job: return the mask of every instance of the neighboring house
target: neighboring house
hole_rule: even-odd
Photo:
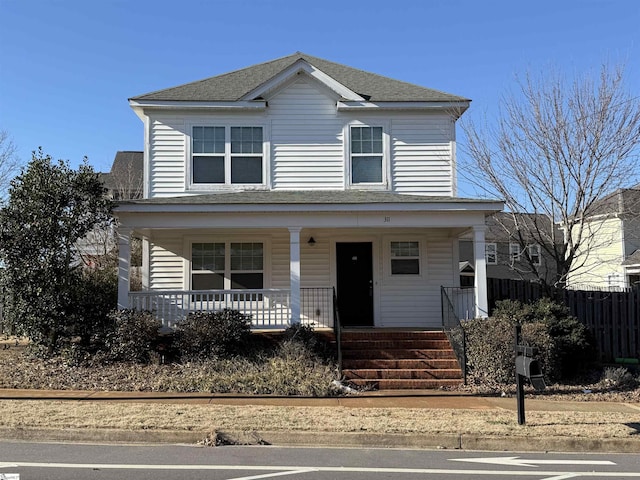
[[[107,191],[106,195],[115,200],[142,198],[143,172],[143,152],[133,151],[118,151],[109,172],[100,172],[99,177]],[[105,228],[95,228],[76,243],[76,248],[83,264],[91,268],[98,268],[113,264],[113,253],[117,247],[117,243],[114,225],[110,225]]]
[[[142,151],[118,151],[111,167],[110,172],[100,174],[102,180],[107,190],[110,197],[115,200],[134,199],[142,198],[143,194],[143,183],[144,179],[143,175],[144,155]]]
[[[120,202],[116,209],[120,238],[119,307],[150,308],[169,326],[192,310],[232,307],[252,314],[254,328],[284,328],[291,322],[304,321],[320,327],[334,326],[334,289],[343,326],[428,328],[442,326],[441,286],[459,286],[458,240],[461,234],[471,231],[478,255],[471,259],[475,272],[485,272],[484,240],[485,216],[502,209],[502,201],[457,198],[455,122],[471,103],[468,99],[377,75],[300,53],[188,84],[133,97],[128,102],[144,124],[143,199]],[[129,292],[129,241],[132,235],[143,239],[143,292]],[[487,315],[486,276],[478,275],[475,309],[478,316]]]
[[[619,189],[598,201],[594,206],[587,220],[585,228],[586,232],[582,250],[577,256],[566,286],[573,289],[586,288],[610,289],[614,290],[628,288],[640,284],[640,184],[630,188]]]
[[[544,280],[547,284],[553,284],[557,269],[555,261],[549,253],[555,240],[556,248],[561,252],[563,239],[562,230],[545,216],[537,214],[521,213],[514,214],[506,212],[499,212],[487,216],[486,220],[487,230],[485,236],[485,253],[487,278],[504,279],[512,279],[534,281]],[[474,273],[471,263],[473,259],[473,243],[471,239],[463,238],[459,242],[460,252],[460,273],[462,286],[473,285]],[[529,234],[526,228],[532,228],[534,221],[542,232],[540,236],[548,240],[546,245],[542,245]],[[516,223],[522,227],[519,233],[516,227]]]

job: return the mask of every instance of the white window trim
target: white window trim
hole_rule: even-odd
[[[485,243],[485,260],[487,265],[497,265],[498,263],[498,256],[497,245],[496,243],[488,242],[490,243]],[[494,258],[493,261],[490,261],[489,256],[490,252],[489,251],[490,247],[494,248],[492,253]]]
[[[224,290],[231,290],[230,243],[263,243],[263,285],[262,289],[269,289],[271,282],[271,239],[264,236],[231,235],[219,236],[200,235],[186,237],[183,244],[185,254],[184,257],[184,290],[192,290],[192,244],[197,243],[225,243],[225,249]],[[244,271],[238,271],[240,274]]]
[[[377,121],[367,122],[357,121],[347,122],[343,130],[343,135],[345,183],[345,189],[372,190],[388,190],[391,177],[391,154],[390,123]],[[382,182],[378,183],[352,183],[352,177],[351,154],[351,127],[382,127],[382,140],[383,144],[382,153]]]
[[[185,143],[185,189],[188,191],[231,191],[264,190],[270,188],[270,151],[271,147],[270,140],[270,130],[267,124],[262,121],[232,121],[225,120],[218,122],[214,122],[208,121],[204,122],[191,122],[186,124]],[[192,139],[194,127],[225,127],[225,151],[224,155],[225,171],[225,183],[193,183],[193,144]],[[262,183],[236,184],[231,184],[231,137],[230,132],[232,127],[261,127],[263,135],[262,172]],[[210,156],[221,156],[219,154]]]

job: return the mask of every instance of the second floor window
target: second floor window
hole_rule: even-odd
[[[263,127],[239,127],[211,126],[194,126],[192,132],[192,184],[264,184],[263,173]]]
[[[511,263],[517,262],[520,260],[520,256],[521,252],[520,244],[511,242],[509,245],[509,249],[510,259]]]
[[[350,149],[351,165],[351,184],[379,184],[383,182],[383,127],[355,126],[351,126],[351,145]]]
[[[486,263],[490,265],[496,265],[497,263],[497,248],[496,243],[488,243],[486,244],[485,245],[485,255]]]
[[[528,256],[531,262],[535,265],[541,265],[541,249],[540,245],[536,244],[532,245],[529,245],[527,248]]]

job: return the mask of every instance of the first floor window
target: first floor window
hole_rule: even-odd
[[[263,243],[230,243],[230,280],[232,289],[263,289]]]
[[[497,247],[495,243],[488,243],[486,244],[485,245],[485,255],[486,263],[490,265],[496,265],[497,263]]]
[[[263,244],[258,242],[214,242],[212,243],[192,243],[191,252],[191,289],[196,290],[249,290],[262,289],[264,284],[264,253]],[[252,295],[251,300],[259,299],[257,295]]]
[[[351,183],[356,184],[383,183],[383,131],[382,127],[359,126],[351,126],[351,144],[350,148],[351,168]]]
[[[417,275],[420,273],[419,258],[419,242],[415,241],[393,241],[391,244],[391,275]]]
[[[197,184],[264,184],[263,165],[263,127],[193,126],[192,131],[192,183]]]

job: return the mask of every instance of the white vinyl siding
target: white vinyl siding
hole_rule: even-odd
[[[391,139],[392,145],[392,165],[391,169],[392,177],[392,189],[398,193],[433,195],[453,195],[453,154],[452,150],[453,130],[449,117],[445,115],[398,115],[392,117]]]
[[[149,121],[149,197],[164,197],[228,189],[232,185],[214,185],[190,187],[190,143],[192,126],[207,125],[244,126],[263,126],[264,152],[263,183],[254,187],[278,190],[343,190],[349,186],[350,147],[348,143],[348,127],[356,125],[383,126],[385,138],[383,173],[384,182],[378,186],[400,193],[438,196],[454,194],[454,131],[452,121],[448,115],[431,113],[423,114],[393,111],[373,112],[335,110],[337,97],[313,80],[303,75],[270,97],[265,112],[219,112],[212,114],[177,112],[173,114],[151,114]],[[354,184],[349,188],[366,188],[366,184]]]
[[[177,117],[159,117],[151,120],[150,133],[150,144],[149,155],[151,166],[149,184],[149,197],[164,196],[171,196],[185,193],[185,152],[184,119]]]
[[[301,78],[269,100],[269,116],[271,120],[271,142],[273,155],[272,168],[272,188],[284,190],[309,189],[337,190],[344,188],[343,122],[336,115],[335,100],[319,90],[312,80]]]
[[[452,285],[453,244],[451,238],[440,234],[418,234],[421,244],[421,253],[427,255],[424,270],[419,280],[414,276],[386,276],[379,287],[380,303],[379,327],[440,327],[442,323],[441,316],[441,285]],[[385,244],[388,248],[388,242],[383,242],[383,249]]]
[[[183,242],[181,234],[177,231],[175,234],[152,239],[150,243],[150,257],[149,288],[159,290],[167,290],[172,289],[181,290],[185,288],[185,275],[184,264],[182,256]]]

